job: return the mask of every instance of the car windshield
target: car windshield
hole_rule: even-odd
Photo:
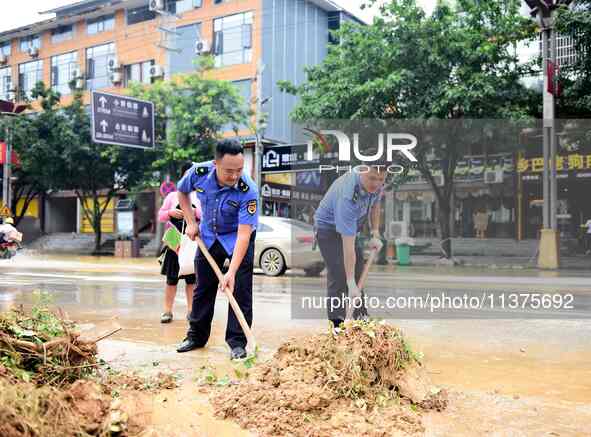
[[[294,219],[282,219],[282,221],[297,228],[301,230],[307,231],[311,231],[313,228],[312,226],[304,222],[299,221]]]

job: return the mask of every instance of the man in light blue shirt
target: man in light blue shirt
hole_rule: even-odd
[[[345,297],[348,291],[350,300],[364,298],[357,284],[363,269],[363,251],[361,245],[355,243],[358,233],[369,218],[371,232],[373,237],[370,241],[370,248],[380,251],[382,244],[379,230],[380,224],[380,202],[387,173],[381,166],[361,166],[338,178],[331,186],[321,202],[315,214],[315,224],[318,244],[327,268],[327,294],[329,303],[339,301],[339,305],[328,305],[328,317],[336,329],[344,321],[346,313]],[[364,305],[359,304],[353,314],[356,319],[368,315]]]
[[[198,251],[196,261],[197,286],[194,293],[192,310],[189,318],[190,326],[186,338],[176,351],[184,352],[205,346],[209,338],[217,291],[230,288],[250,327],[252,320],[252,285],[255,235],[258,222],[258,188],[249,175],[243,174],[244,159],[242,146],[234,141],[225,140],[217,143],[215,160],[197,164],[187,171],[178,184],[179,202],[185,217],[188,217],[186,233],[193,240],[198,233],[221,269],[226,259],[230,257],[230,265],[221,283],[217,278],[206,258]],[[245,358],[246,337],[231,307],[229,307],[226,340],[232,351],[231,359]],[[202,207],[201,223],[199,229],[191,211],[189,196],[191,191],[195,191]]]

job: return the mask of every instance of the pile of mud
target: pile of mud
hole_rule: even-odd
[[[412,435],[424,432],[421,422],[421,410],[430,409],[443,410],[447,404],[446,393],[432,386],[418,356],[410,349],[400,330],[383,322],[369,321],[353,321],[346,324],[344,330],[337,335],[325,334],[292,340],[282,345],[271,360],[256,367],[248,379],[237,384],[216,390],[211,399],[218,417],[232,419],[244,427],[255,431],[261,435],[321,436],[330,435]]]

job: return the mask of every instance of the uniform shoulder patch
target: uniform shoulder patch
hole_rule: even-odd
[[[208,174],[210,169],[208,167],[202,166],[201,167],[197,167],[195,171],[198,176],[203,176]]]
[[[241,178],[240,179],[238,183],[238,187],[241,192],[245,192],[249,191],[250,188],[246,182]]]
[[[250,215],[254,215],[257,211],[257,202],[256,200],[252,200],[247,203],[247,211]]]

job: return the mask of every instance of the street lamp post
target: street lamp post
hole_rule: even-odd
[[[531,10],[531,15],[536,18],[540,26],[542,37],[542,65],[544,81],[543,96],[543,157],[544,161],[543,178],[543,228],[541,232],[538,256],[538,267],[548,269],[557,269],[559,265],[559,235],[557,225],[557,176],[556,172],[557,142],[555,119],[555,101],[556,83],[550,84],[550,80],[556,80],[555,75],[549,76],[549,66],[554,69],[556,65],[556,32],[554,28],[554,14],[558,7],[569,4],[571,0],[525,0]]]

